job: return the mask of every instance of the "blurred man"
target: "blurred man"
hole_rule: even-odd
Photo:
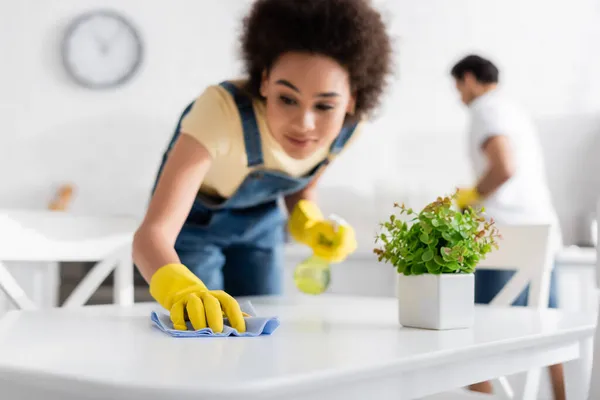
[[[470,206],[485,206],[486,216],[503,225],[516,224],[550,224],[552,228],[551,241],[554,251],[558,250],[562,244],[558,221],[547,185],[541,147],[538,141],[536,129],[526,112],[504,95],[498,86],[499,70],[493,63],[477,55],[469,55],[458,62],[451,71],[462,101],[468,108],[470,116],[470,129],[468,137],[469,155],[477,180],[473,187],[458,190],[457,204],[461,209]],[[475,273],[475,303],[488,304],[510,279],[515,272],[498,270],[480,270]],[[555,399],[564,399],[563,377],[561,364],[550,367]],[[549,307],[557,307],[555,275],[552,271]],[[488,393],[493,392],[489,381],[470,386],[472,390]],[[527,291],[524,291],[512,305],[527,305]]]

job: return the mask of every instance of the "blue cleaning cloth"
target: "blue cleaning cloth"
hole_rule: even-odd
[[[155,326],[172,337],[224,337],[228,336],[255,337],[261,335],[269,335],[276,330],[280,323],[278,317],[257,317],[254,309],[249,301],[239,303],[242,311],[251,316],[245,318],[246,328],[246,332],[241,333],[230,326],[227,318],[224,318],[224,325],[222,333],[215,333],[209,327],[198,330],[194,330],[190,322],[186,322],[188,330],[182,331],[173,329],[173,325],[167,312],[163,310],[151,312],[151,319]]]

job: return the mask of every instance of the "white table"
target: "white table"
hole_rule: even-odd
[[[98,262],[66,300],[63,306],[68,307],[84,305],[110,272],[115,270],[115,280],[114,301],[121,305],[132,304],[134,295],[133,284],[133,264],[131,260],[131,245],[133,234],[138,224],[136,220],[128,217],[79,215],[67,212],[38,210],[1,209],[0,214],[0,287],[19,308],[26,309],[36,308],[34,304],[10,273],[4,264],[10,262],[46,262],[53,263],[73,261],[82,262]]]
[[[155,304],[138,304],[131,307],[103,306],[37,311],[13,311],[0,321],[0,392],[3,398],[22,400],[43,398],[47,400],[94,399],[138,399],[142,400],[187,399],[324,399],[362,400],[372,398],[396,400],[416,398],[491,378],[560,362],[566,362],[567,384],[573,399],[580,399],[577,389],[585,383],[587,360],[579,358],[583,348],[590,345],[595,325],[595,314],[565,314],[555,310],[536,311],[522,308],[477,308],[474,329],[447,331],[432,331],[402,328],[397,323],[396,299],[323,296],[303,299],[255,298],[251,301],[261,316],[279,315],[282,324],[272,335],[253,338],[172,338],[150,325],[149,314]]]

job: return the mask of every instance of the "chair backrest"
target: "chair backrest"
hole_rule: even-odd
[[[589,393],[588,398],[590,400],[600,399],[600,329],[598,328],[600,325],[600,244],[596,246],[597,257],[596,262],[596,275],[597,311],[597,320],[594,341],[594,352],[592,362],[592,368]],[[597,204],[597,210],[596,214],[597,218],[600,218],[600,198]],[[600,229],[597,228],[599,234],[600,233]]]
[[[130,243],[139,222],[135,218],[129,217],[107,216],[91,216],[44,210],[0,209],[0,261],[95,261],[103,259],[121,247]]]
[[[498,242],[499,248],[492,251],[478,264],[477,269],[512,270],[516,272],[509,281],[490,303],[490,305],[510,306],[513,302],[529,284],[528,307],[546,308],[549,300],[550,277],[553,261],[553,255],[550,243],[551,225],[504,225],[498,227],[501,237]]]

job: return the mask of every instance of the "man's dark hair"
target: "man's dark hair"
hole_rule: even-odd
[[[452,76],[458,80],[462,80],[467,72],[469,72],[474,75],[477,80],[482,83],[497,83],[499,79],[499,69],[490,61],[477,55],[468,55],[455,64],[451,71]]]
[[[361,118],[379,105],[381,95],[386,85],[386,80],[392,69],[392,45],[380,13],[372,7],[369,0],[256,0],[244,22],[241,37],[242,56],[249,79],[246,88],[252,95],[260,97],[260,87],[263,71],[269,71],[276,60],[284,53],[294,51],[318,54],[330,57],[345,67],[349,73],[351,89],[356,95],[355,118]]]

